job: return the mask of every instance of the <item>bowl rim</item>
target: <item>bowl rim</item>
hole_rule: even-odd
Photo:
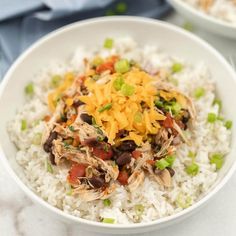
[[[16,69],[27,56],[39,46],[45,43],[52,38],[76,28],[84,27],[91,24],[111,22],[116,22],[118,21],[123,23],[128,21],[134,23],[142,23],[167,29],[176,33],[185,36],[189,40],[191,40],[204,47],[219,60],[232,77],[236,84],[236,75],[233,69],[223,56],[209,44],[192,33],[166,22],[158,20],[145,18],[146,17],[128,16],[107,16],[105,17],[98,17],[80,21],[72,23],[55,30],[39,39],[17,58],[13,64],[4,76],[0,86],[0,100],[8,82],[11,78],[12,73],[14,73],[15,67]],[[223,187],[230,178],[236,169],[236,160],[234,163],[226,174],[208,194],[204,196],[197,202],[191,206],[181,211],[170,216],[167,216],[150,222],[125,224],[105,224],[101,222],[98,222],[77,217],[65,212],[62,210],[53,206],[44,200],[26,185],[13,170],[6,156],[0,142],[0,160],[4,167],[17,184],[29,198],[63,218],[76,223],[80,223],[85,225],[107,229],[136,229],[149,227],[173,221],[177,219],[188,215],[208,201],[211,198]]]
[[[175,4],[175,3],[185,9],[185,11],[187,11],[198,17],[202,18],[204,20],[211,22],[213,24],[219,25],[223,27],[225,27],[229,29],[234,30],[236,31],[236,25],[234,25],[231,23],[217,18],[213,16],[207,14],[197,9],[192,6],[181,0],[166,0],[172,5],[171,3]]]

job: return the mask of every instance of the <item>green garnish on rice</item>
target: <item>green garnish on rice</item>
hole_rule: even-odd
[[[192,176],[196,176],[197,175],[199,171],[199,167],[197,163],[193,163],[191,164],[186,166],[185,170],[188,175]]]
[[[46,162],[46,168],[47,172],[51,173],[52,175],[53,173],[53,168],[51,164],[47,159]]]
[[[215,164],[217,170],[221,169],[223,165],[224,161],[224,157],[223,155],[219,153],[214,153],[216,154],[211,155],[210,159],[210,163],[213,164]]]
[[[189,196],[184,196],[184,194],[180,193],[179,193],[176,199],[176,203],[178,207],[185,209],[192,205],[192,201],[193,201],[191,197]]]
[[[106,40],[105,38],[104,44],[104,48],[109,49],[110,49],[114,46],[113,45],[114,42],[112,38],[107,38]]]
[[[26,84],[25,91],[26,95],[33,95],[34,93],[34,85],[32,82],[30,83],[27,85]]]
[[[217,120],[217,115],[214,113],[209,113],[207,119],[208,122],[211,123],[215,123]]]
[[[183,69],[183,65],[184,64],[180,63],[177,62],[173,64],[171,68],[173,74],[174,73],[178,73],[182,71]]]
[[[51,86],[55,88],[58,87],[63,78],[59,75],[54,75],[53,77],[52,75],[51,82]]]
[[[24,118],[22,121],[21,119],[21,131],[25,131],[27,128],[27,122]]]
[[[200,88],[195,89],[194,93],[194,97],[197,99],[199,99],[204,96],[206,92],[204,88],[202,87],[198,87]]]
[[[222,107],[222,101],[221,100],[216,98],[215,100],[214,98],[213,105],[216,105],[217,104],[219,108],[219,111],[221,111]]]
[[[103,218],[102,222],[104,223],[113,224],[115,223],[115,219],[111,218]]]
[[[109,199],[104,199],[103,202],[104,206],[108,206],[107,207],[111,205],[111,200]]]
[[[227,120],[224,125],[227,129],[231,129],[233,124],[233,122],[229,120]]]

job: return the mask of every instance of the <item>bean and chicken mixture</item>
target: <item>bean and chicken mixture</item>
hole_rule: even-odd
[[[52,166],[67,165],[69,169],[67,179],[73,195],[77,195],[85,201],[91,201],[97,199],[107,199],[114,191],[118,185],[122,185],[133,192],[144,180],[145,176],[152,178],[160,185],[170,188],[172,177],[176,174],[173,165],[175,158],[175,149],[183,142],[189,142],[185,136],[185,132],[189,127],[194,118],[195,111],[191,100],[168,81],[171,76],[181,70],[180,65],[176,64],[164,71],[160,70],[154,75],[150,75],[135,62],[124,59],[118,55],[114,55],[107,58],[97,56],[91,60],[84,59],[85,70],[83,74],[68,73],[63,76],[55,75],[52,79],[53,88],[48,97],[48,103],[51,113],[45,118],[46,124],[46,130],[43,136],[43,148],[49,155],[49,160]]]

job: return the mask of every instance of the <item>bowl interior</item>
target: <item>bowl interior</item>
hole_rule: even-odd
[[[200,40],[188,33],[167,24],[152,20],[148,20],[128,17],[113,17],[108,19],[91,20],[80,23],[73,24],[46,37],[32,47],[25,53],[21,56],[8,72],[1,86],[0,95],[0,109],[1,113],[0,126],[0,137],[2,149],[5,155],[1,158],[14,172],[21,180],[25,181],[21,169],[17,164],[15,160],[16,149],[14,145],[10,140],[6,128],[7,122],[13,118],[15,114],[22,106],[24,102],[24,95],[23,91],[26,84],[31,80],[35,73],[45,66],[50,61],[61,59],[63,60],[69,58],[73,53],[76,47],[80,45],[92,46],[103,42],[104,38],[109,37],[124,36],[128,35],[134,38],[140,45],[150,44],[157,44],[167,53],[181,57],[192,63],[196,63],[204,61],[208,66],[217,86],[217,93],[222,100],[224,113],[227,118],[236,121],[236,106],[231,105],[236,99],[236,79],[233,71],[223,58],[214,50]],[[233,126],[232,147],[231,153],[227,156],[225,164],[221,171],[217,182],[219,183],[227,174],[235,162],[235,156],[236,144],[235,140],[236,126]]]

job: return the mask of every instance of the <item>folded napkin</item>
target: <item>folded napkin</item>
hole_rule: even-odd
[[[8,68],[16,58],[20,54],[30,45],[35,41],[44,35],[57,28],[70,23],[84,19],[100,16],[109,15],[135,15],[155,18],[159,18],[166,14],[170,11],[170,7],[165,0],[94,0],[1,0],[0,3],[0,81]]]

